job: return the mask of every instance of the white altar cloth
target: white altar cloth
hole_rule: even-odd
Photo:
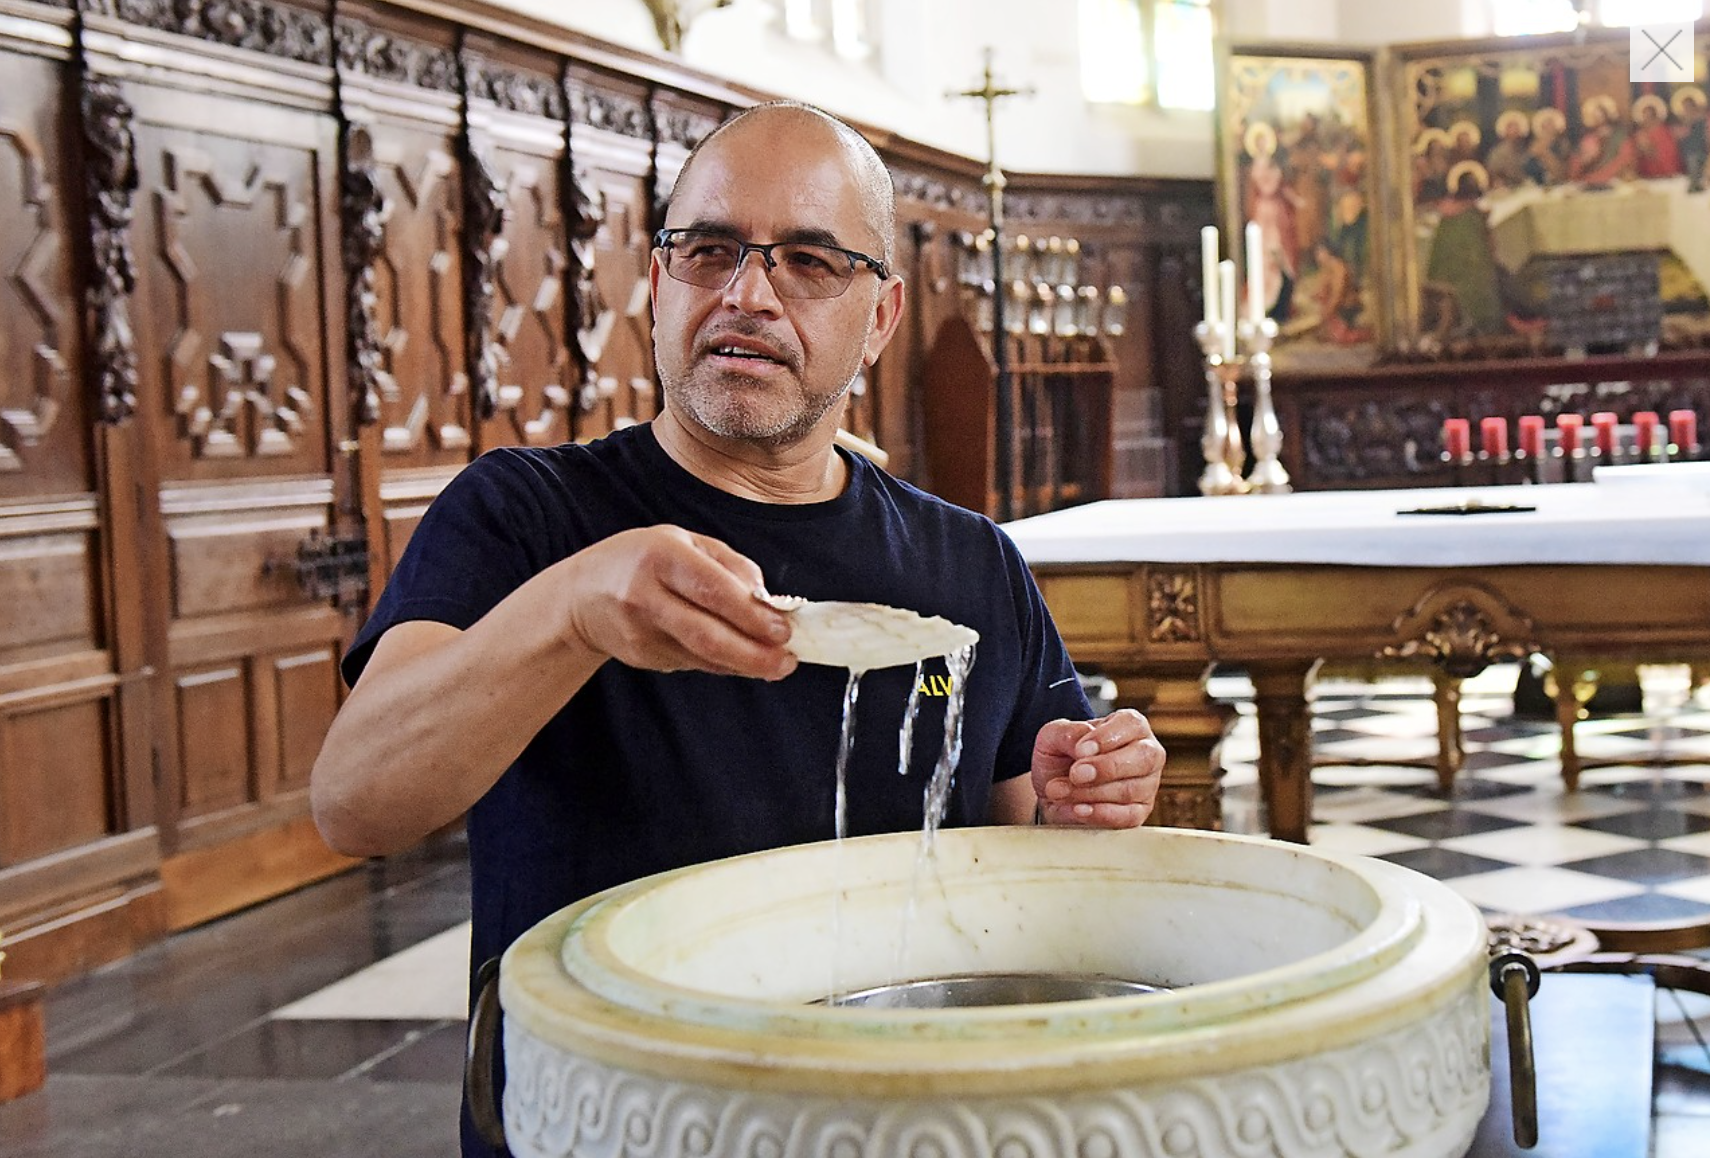
[[[1616,486],[1591,483],[1524,486],[1317,492],[1275,495],[1108,500],[1023,519],[1004,525],[1029,565],[1060,563],[1271,563],[1376,566],[1486,566],[1536,564],[1710,565],[1710,491],[1660,479]],[[1470,502],[1536,508],[1471,514],[1399,514],[1403,510],[1457,505]]]

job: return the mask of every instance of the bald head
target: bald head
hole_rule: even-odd
[[[673,195],[686,186],[691,171],[702,154],[738,134],[790,131],[824,134],[826,140],[842,152],[850,178],[857,191],[865,220],[873,232],[880,247],[879,257],[889,265],[894,262],[895,206],[894,190],[889,171],[866,138],[849,125],[813,105],[793,101],[777,101],[750,107],[721,124],[692,148],[676,180]]]

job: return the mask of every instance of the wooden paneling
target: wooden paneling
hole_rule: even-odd
[[[576,395],[575,437],[592,440],[627,422],[651,419],[660,407],[653,380],[648,269],[652,232],[659,221],[654,183],[669,184],[692,142],[716,125],[723,111],[717,105],[688,103],[675,94],[657,96],[650,114],[640,85],[600,71],[572,66],[566,81],[570,97],[573,225],[571,254],[582,377]],[[658,117],[675,130],[676,140],[660,142],[656,158],[651,128]]]
[[[32,38],[22,34],[31,26],[20,24],[14,29],[0,29],[0,72],[5,78],[5,101],[0,107],[0,268],[6,275],[0,278],[0,502],[25,496],[86,492],[91,488],[90,445],[77,338],[78,314],[73,286],[74,243],[82,200],[73,187],[77,169],[67,167],[62,129],[68,88],[64,29],[37,24]]]
[[[388,560],[395,564],[429,505],[455,474],[451,470],[391,471],[380,486],[380,504],[382,512],[381,549]]]
[[[1557,414],[1612,411],[1627,423],[1635,411],[1666,413],[1681,408],[1696,412],[1700,431],[1710,429],[1710,359],[1701,352],[1674,352],[1651,356],[1598,356],[1573,360],[1539,359],[1493,362],[1395,364],[1342,373],[1293,374],[1276,382],[1275,399],[1283,434],[1283,460],[1297,490],[1440,486],[1525,481],[1525,464],[1515,461],[1501,477],[1482,465],[1463,477],[1442,460],[1441,430],[1445,417],[1503,417],[1513,426],[1521,414],[1541,414],[1551,426]]]
[[[275,708],[276,775],[268,789],[270,793],[307,788],[312,765],[338,705],[340,688],[336,654],[330,647],[310,651],[270,657],[266,661],[270,676],[268,691]]]
[[[471,440],[472,413],[463,324],[462,168],[457,154],[461,122],[454,27],[363,4],[342,5],[337,21],[340,114],[346,124],[343,181],[343,224],[351,323],[350,371],[353,390],[371,393],[375,414],[363,416],[382,427],[380,446],[386,470],[467,461]]]
[[[0,537],[0,644],[12,662],[47,654],[86,649],[96,645],[96,580],[93,536],[85,530],[54,534]],[[11,520],[14,530],[22,519]],[[6,524],[0,516],[0,529]]]
[[[167,925],[174,930],[186,928],[315,880],[341,872],[361,862],[334,853],[325,846],[308,817],[300,815],[276,825],[169,858],[161,866]]]
[[[469,217],[468,235],[478,252],[479,298],[468,306],[475,314],[470,356],[476,367],[477,406],[487,417],[480,427],[480,449],[501,445],[553,445],[570,437],[570,413],[579,379],[569,343],[567,289],[568,239],[561,184],[566,152],[566,99],[561,80],[561,63],[549,56],[485,37],[465,37],[462,59],[468,103],[465,166],[465,202]]]
[[[99,840],[112,832],[116,810],[113,796],[109,700],[96,688],[0,699],[0,820],[0,867],[8,867]]]
[[[42,1010],[44,987],[37,983],[0,982],[0,1058],[5,1062],[0,1067],[0,1102],[10,1101],[40,1088],[46,1080],[46,1055],[45,1022]]]
[[[332,207],[316,191],[332,152],[328,127],[294,112],[244,109],[203,97],[206,122],[193,128],[138,121],[138,164],[144,197],[156,200],[160,214],[140,215],[137,223],[140,397],[155,431],[154,454],[163,478],[223,479],[324,471],[327,467],[327,397],[320,234]],[[187,111],[182,103],[140,92],[133,96],[140,112],[160,119]]]
[[[254,800],[250,739],[251,707],[249,689],[244,666],[233,664],[206,669],[180,672],[175,676],[180,766],[176,805],[180,816],[187,818],[231,808]]]

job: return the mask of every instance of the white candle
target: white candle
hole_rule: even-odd
[[[1263,242],[1260,224],[1250,220],[1245,227],[1245,237],[1248,309],[1249,319],[1256,324],[1265,316],[1265,303],[1263,261]]]
[[[1233,358],[1236,352],[1236,325],[1237,276],[1235,262],[1231,259],[1225,259],[1219,265],[1218,269],[1221,294],[1221,307],[1224,323],[1222,331],[1224,358]]]
[[[1201,230],[1202,250],[1202,284],[1204,304],[1204,321],[1214,327],[1218,322],[1218,258],[1219,244],[1218,231],[1215,226],[1205,226]]]

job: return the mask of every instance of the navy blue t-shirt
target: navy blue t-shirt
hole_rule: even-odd
[[[992,781],[1025,773],[1039,726],[1056,717],[1087,718],[1091,711],[1031,576],[1012,543],[992,522],[894,479],[863,458],[845,454],[850,484],[838,497],[810,505],[769,504],[731,495],[696,478],[663,452],[650,427],[640,424],[586,445],[493,450],[459,473],[427,512],[342,667],[353,684],[379,635],[398,622],[426,619],[467,629],[529,578],[584,547],[623,530],[666,523],[719,539],[756,562],[774,593],[895,605],[974,627],[981,635],[966,694],[963,750],[944,824],[969,826],[985,820]],[[695,672],[659,673],[608,661],[540,732],[467,817],[473,882],[473,961],[486,961],[551,912],[604,888],[670,868],[834,835],[835,764],[848,671],[806,664],[777,682]],[[924,788],[941,748],[946,667],[928,660],[907,774],[899,773],[899,733],[914,673],[912,666],[871,671],[862,677],[846,787],[850,835],[920,829]]]

